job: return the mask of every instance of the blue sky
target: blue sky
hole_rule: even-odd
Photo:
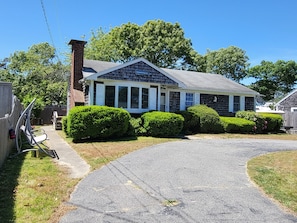
[[[128,0],[124,1],[120,0],[107,1],[99,0],[86,0],[82,1],[66,0],[42,0],[53,41],[51,39],[44,15],[41,0],[10,0],[1,2],[1,27],[0,60],[11,55],[16,51],[27,51],[30,46],[43,42],[48,42],[56,47],[59,54],[69,52],[68,42],[72,39],[81,39],[85,35],[85,40],[89,40],[92,31],[96,31],[101,26],[106,32],[111,28],[130,22],[141,25],[150,20],[160,19],[172,23],[179,22],[185,33],[185,37],[191,39],[194,49],[203,56],[207,49],[216,50],[233,45],[245,50],[252,66],[259,64],[262,60],[275,61],[279,59],[297,61],[297,0],[291,0],[185,0],[181,1],[173,0],[154,0],[144,1]]]

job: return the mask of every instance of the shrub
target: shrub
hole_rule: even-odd
[[[277,114],[261,113],[261,115],[264,119],[266,122],[266,127],[267,125],[266,131],[269,132],[279,132],[281,127],[283,124],[283,119],[281,115]]]
[[[276,114],[261,113],[257,113],[254,111],[239,111],[236,113],[236,117],[241,118],[243,118],[255,122],[254,131],[256,133],[279,132],[277,131],[279,131],[282,124],[282,118],[280,115]]]
[[[221,123],[223,127],[225,132],[232,133],[248,133],[253,132],[253,129],[255,125],[256,124],[252,121],[247,120],[242,118],[230,117],[220,117]]]
[[[68,118],[69,117],[65,116],[63,117],[62,118],[62,128],[66,135],[68,135],[67,130],[67,122]]]
[[[218,133],[223,132],[223,129],[221,125],[220,118],[219,114],[213,109],[205,105],[196,105],[188,108],[187,111],[191,112],[195,115],[199,117],[200,125],[200,132],[203,133]]]
[[[254,125],[253,131],[256,133],[262,133],[266,128],[265,121],[262,116],[257,113],[254,111],[237,111],[235,117],[239,118],[243,118],[247,120],[254,121],[255,123],[255,127]]]
[[[194,134],[199,132],[200,130],[200,125],[199,116],[192,112],[188,111],[180,111],[176,113],[179,114],[183,116],[184,120],[182,132],[186,134]]]
[[[130,120],[130,125],[133,130],[135,136],[142,136],[146,135],[146,130],[143,126],[142,124],[142,120],[139,116],[139,118],[133,118],[133,116]]]
[[[67,126],[67,132],[69,136],[73,138],[73,140],[78,140],[86,138],[97,139],[103,139],[115,137],[120,137],[126,134],[128,129],[129,125],[130,114],[125,110],[120,108],[116,108],[104,106],[78,106],[71,109],[68,115]]]
[[[154,112],[148,112],[143,114],[141,117],[143,124],[144,129],[146,130],[146,134],[151,136],[158,137],[170,137],[177,136],[181,131],[183,127],[184,118],[181,115],[173,113],[156,111],[152,111]]]

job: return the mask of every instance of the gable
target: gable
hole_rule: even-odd
[[[276,104],[276,107],[282,107],[284,108],[297,107],[297,89],[293,91],[286,96],[282,99]]]
[[[99,79],[120,80],[134,81],[137,82],[141,82],[156,83],[165,85],[178,86],[178,83],[161,72],[143,61],[139,61],[135,63],[131,63],[130,65],[121,67],[118,69],[113,69],[110,71],[106,73],[100,74],[96,77]]]

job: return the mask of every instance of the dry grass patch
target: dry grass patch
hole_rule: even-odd
[[[268,154],[254,158],[248,162],[248,173],[253,181],[263,189],[265,193],[281,203],[283,205],[291,210],[297,215],[297,151],[286,151],[284,152],[280,152]]]
[[[65,136],[64,132],[59,131],[59,133],[71,146],[91,167],[93,170],[99,168],[107,163],[120,157],[136,150],[165,142],[176,141],[181,139],[175,138],[165,138],[143,137],[139,137],[135,139],[129,139],[129,138],[118,140],[97,142],[93,142],[73,143],[70,139]]]

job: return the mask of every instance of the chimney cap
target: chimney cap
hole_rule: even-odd
[[[88,41],[77,40],[71,39],[69,43],[67,44],[72,45],[77,44],[81,44],[85,45],[87,42]]]

